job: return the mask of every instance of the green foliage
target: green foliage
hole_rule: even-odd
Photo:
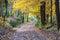
[[[23,23],[21,21],[21,19],[17,19],[17,23],[19,24]]]
[[[49,16],[46,21],[46,24],[50,24],[51,23],[50,19],[51,20],[50,16]]]
[[[35,26],[40,29],[42,29],[41,21],[38,17],[35,25]]]

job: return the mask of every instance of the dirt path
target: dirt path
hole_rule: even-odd
[[[39,30],[38,28],[35,27],[35,23],[34,22],[28,22],[28,23],[20,25],[20,27],[14,28],[15,29],[15,32],[12,33],[12,35],[9,35],[7,36],[8,37],[8,39],[6,39],[6,40],[56,40],[56,38],[55,35],[49,33],[43,30]],[[3,40],[3,39],[2,40]],[[4,40],[5,40],[5,39]]]
[[[21,26],[17,28],[13,28],[17,31],[16,32],[20,31],[18,32],[22,31],[20,32],[24,31],[23,32],[25,31],[29,31],[34,30],[35,26],[34,22],[30,22],[25,24],[19,25]]]

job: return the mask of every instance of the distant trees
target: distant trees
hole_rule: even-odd
[[[0,17],[4,17],[4,21],[7,14],[7,10],[8,4],[8,0],[1,0],[0,3]]]
[[[4,13],[3,15],[4,11],[4,5],[5,7],[4,3],[5,5],[4,0],[0,0],[0,17],[3,17]]]
[[[8,0],[5,0],[5,4],[6,12],[4,16],[4,20],[5,22],[5,17],[6,17],[8,13],[7,14],[8,9],[7,11],[8,7]]]

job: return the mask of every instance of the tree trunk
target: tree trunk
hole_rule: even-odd
[[[50,14],[51,18],[51,25],[52,23],[52,0],[51,1],[51,16]]]
[[[4,22],[5,20],[5,18],[7,14],[7,10],[8,4],[8,0],[5,0],[5,2],[6,12],[4,18]]]
[[[24,12],[22,18],[22,23],[24,23]]]
[[[56,8],[56,13],[57,19],[58,31],[60,28],[60,18],[59,7],[59,0],[55,0]]]
[[[45,2],[41,2],[42,6],[41,4],[41,10],[40,8],[41,12],[41,22],[44,26],[45,24],[46,19],[45,10]]]
[[[28,15],[30,14],[27,14],[27,23],[28,21]]]

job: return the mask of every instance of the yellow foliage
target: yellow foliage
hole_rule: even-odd
[[[3,21],[0,20],[0,25],[3,25]]]
[[[40,6],[40,0],[39,1],[37,0],[17,0],[17,2],[13,4],[13,9],[18,10],[16,9],[20,9],[21,10],[29,13],[30,12],[39,12],[39,6],[40,8],[39,4]]]
[[[0,16],[0,21],[3,21],[5,19],[1,17]]]
[[[40,16],[40,4],[41,6],[40,2],[45,1],[46,3],[46,11],[45,9],[46,14],[50,14],[51,12],[51,0],[11,0],[13,1],[9,0],[9,2],[13,2],[13,14],[14,12],[14,11],[20,9],[22,12],[31,13],[33,14],[29,14],[34,16],[37,15],[35,16]],[[52,0],[52,11],[54,17],[55,14],[55,0]]]

